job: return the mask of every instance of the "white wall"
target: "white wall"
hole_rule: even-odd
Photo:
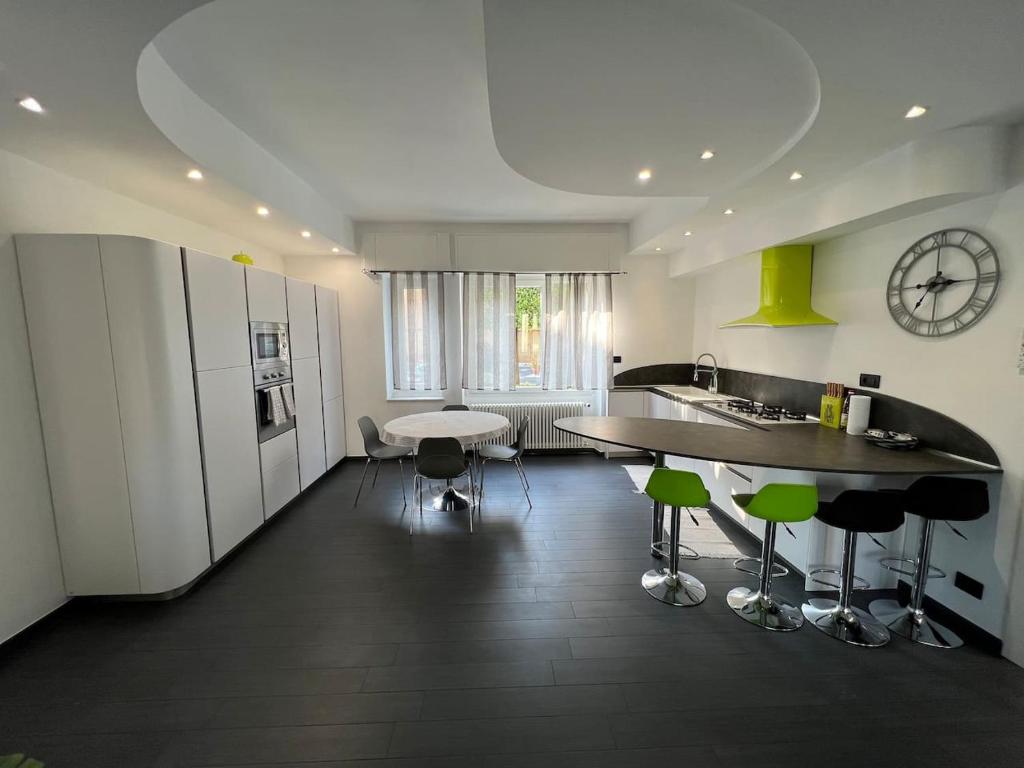
[[[1018,375],[1016,359],[1024,318],[1024,184],[1008,191],[820,243],[815,247],[813,307],[840,323],[836,326],[778,329],[744,328],[719,329],[721,323],[749,314],[758,304],[760,259],[756,253],[736,258],[696,275],[693,348],[715,352],[721,366],[817,381],[833,380],[856,384],[860,371],[882,374],[882,392],[933,408],[972,427],[994,446],[1006,470],[1000,496],[992,498],[998,507],[987,518],[963,527],[971,541],[964,543],[940,529],[936,542],[937,563],[951,573],[959,567],[986,584],[985,600],[980,603],[953,588],[951,579],[932,583],[928,592],[995,635],[1004,635],[1002,620],[1016,546],[1024,480],[1024,376]],[[895,260],[917,239],[939,228],[972,227],[990,239],[999,254],[1004,274],[999,297],[988,315],[974,328],[946,340],[923,339],[906,333],[890,319],[885,302],[885,286]],[[1016,577],[1020,587],[1006,635],[1006,654],[1024,664],[1024,576]]]
[[[362,441],[356,422],[361,415],[369,415],[380,425],[397,416],[439,409],[443,401],[387,401],[385,388],[383,309],[380,281],[362,273],[362,257],[342,255],[329,257],[287,256],[285,274],[335,288],[339,293],[342,333],[342,345],[347,439],[353,455],[361,454]],[[623,354],[623,363],[616,366],[616,371],[654,363],[686,361],[690,359],[692,280],[668,279],[668,257],[658,256],[622,257],[621,266],[628,274],[613,277],[614,336],[615,354]],[[458,329],[457,324],[449,332],[448,361],[449,390],[444,393],[444,402],[459,402],[461,398],[459,356],[457,347]],[[457,322],[457,311],[445,313],[450,325]]]
[[[281,257],[212,229],[164,212],[0,150],[0,325],[4,330],[0,337],[0,401],[4,409],[4,427],[0,432],[0,615],[0,642],[6,639],[63,603],[65,596],[20,287],[12,235],[16,233],[89,233],[130,234],[183,244],[225,257],[244,249],[264,268],[281,271]]]

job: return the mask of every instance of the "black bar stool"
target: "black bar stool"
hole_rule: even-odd
[[[882,561],[883,566],[913,578],[910,604],[904,608],[895,600],[876,600],[869,605],[870,612],[892,632],[907,638],[914,642],[938,648],[951,648],[963,646],[963,642],[957,635],[925,614],[923,606],[927,583],[930,576],[945,577],[946,573],[929,565],[935,522],[945,522],[952,528],[951,522],[976,520],[990,511],[987,486],[983,480],[941,476],[927,476],[916,480],[904,493],[904,505],[906,512],[922,518],[922,522],[917,557],[912,559],[888,558]]]
[[[833,502],[820,502],[815,517],[827,525],[845,531],[841,566],[838,571],[840,579],[838,601],[820,598],[810,599],[802,605],[802,614],[815,628],[843,642],[864,647],[880,647],[888,643],[891,635],[885,626],[868,613],[851,605],[852,592],[855,588],[855,564],[857,537],[859,533],[887,533],[898,529],[904,522],[903,497],[901,492],[861,490],[842,491]],[[836,573],[835,569],[821,568],[809,571],[808,576],[818,583],[830,584],[815,577],[825,573]]]

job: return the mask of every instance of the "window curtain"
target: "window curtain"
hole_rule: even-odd
[[[509,391],[515,388],[516,376],[516,279],[514,274],[486,273],[467,273],[463,275],[462,360],[463,388],[467,390]]]
[[[612,375],[612,293],[611,274],[546,274],[545,278],[543,300],[544,321],[542,335],[542,383],[545,390],[571,389],[586,390],[607,389]]]
[[[393,272],[389,274],[391,333],[392,381],[393,389],[404,391],[438,391],[447,389],[445,358],[444,274],[437,272]]]

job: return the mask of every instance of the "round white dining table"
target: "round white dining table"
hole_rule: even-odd
[[[501,435],[509,429],[510,423],[507,418],[498,414],[479,411],[450,410],[421,413],[400,417],[387,422],[381,430],[381,440],[393,445],[415,449],[423,438],[452,437],[458,439],[464,448],[471,448]],[[453,510],[466,509],[471,506],[470,500],[450,485],[441,495],[434,499],[433,507],[438,510]],[[474,464],[477,455],[474,450]]]

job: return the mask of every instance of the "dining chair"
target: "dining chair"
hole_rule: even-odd
[[[459,440],[452,437],[423,438],[419,443],[414,462],[414,494],[422,518],[422,493],[424,480],[445,480],[450,488],[454,478],[469,475],[471,496],[470,513],[470,533],[473,534],[473,513],[476,506],[475,483],[473,464],[468,458]],[[413,534],[413,519],[410,515],[410,535]]]
[[[495,445],[483,445],[477,450],[481,459],[480,470],[480,495],[483,496],[484,473],[486,462],[492,460],[511,463],[516,470],[520,480],[530,507],[532,509],[532,501],[529,494],[530,486],[521,460],[526,448],[526,438],[529,422],[529,416],[522,419],[517,430],[517,438],[515,444],[511,446]]]
[[[446,404],[442,409],[442,411],[470,411],[469,406],[462,404]]]
[[[397,461],[400,470],[403,498],[403,506],[407,506],[407,500],[404,482],[404,475],[403,460],[412,454],[412,448],[388,445],[380,439],[379,431],[374,421],[368,415],[358,418],[358,425],[363,437],[364,447],[367,457],[353,506],[357,505],[369,466],[372,461],[377,461],[377,466],[372,480],[371,488],[375,487],[381,464],[388,461]]]

